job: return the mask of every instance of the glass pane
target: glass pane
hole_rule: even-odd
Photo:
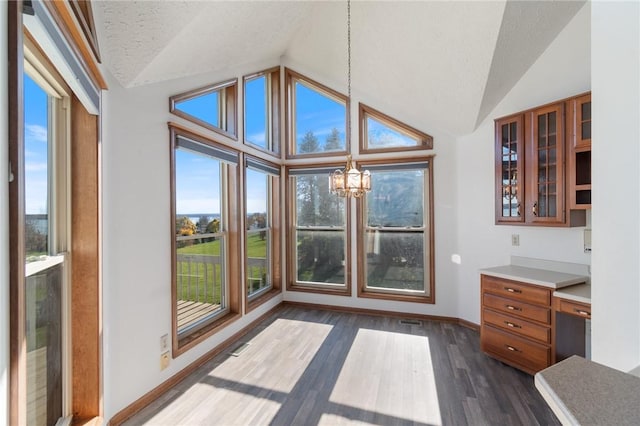
[[[179,334],[214,315],[224,308],[225,277],[223,264],[224,248],[224,236],[192,239],[186,237],[177,237],[176,270],[177,320]]]
[[[556,172],[557,174],[557,170],[556,166],[550,166],[548,169],[548,180],[551,182],[555,182],[557,181],[557,177]]]
[[[549,128],[549,134],[555,134],[556,132],[556,113],[554,112],[552,112],[548,114],[549,120],[548,118]]]
[[[555,217],[557,212],[556,213],[557,208],[556,203],[556,197],[554,196],[550,196],[548,202],[549,200],[549,204],[548,217]]]
[[[261,231],[247,233],[247,269],[246,273],[247,279],[247,294],[250,296],[262,290],[271,286],[270,270],[268,261],[269,255],[268,249],[270,238],[270,230],[265,229]]]
[[[540,167],[544,167],[547,163],[547,150],[543,149],[538,151],[538,163]]]
[[[209,124],[222,129],[223,127],[220,121],[220,106],[221,90],[219,90],[192,98],[179,101],[175,103],[175,109],[181,111]]]
[[[588,122],[583,122],[581,125],[581,139],[591,139],[591,123],[590,121]]]
[[[591,119],[591,102],[586,102],[581,104],[581,110],[582,120],[585,121],[590,121]]]
[[[370,117],[367,117],[367,144],[368,148],[378,148],[401,147],[410,147],[419,145],[419,141],[410,137],[391,128]]]
[[[324,283],[341,284],[345,284],[345,235],[344,231],[316,231],[298,230],[296,238],[297,266],[297,281]]]
[[[501,130],[502,140],[503,152],[506,148],[507,151],[509,148],[509,140],[510,142],[509,135],[509,125],[507,124],[503,124]]]
[[[515,122],[511,123],[510,124],[510,140],[512,141],[516,141],[517,139],[517,123]],[[514,150],[516,149],[514,148],[513,148]]]
[[[26,363],[27,379],[27,425],[54,425],[62,415],[62,303],[62,295],[63,265],[59,264],[26,278],[25,296],[26,314],[26,323],[25,332],[27,351]]]
[[[332,151],[344,151],[346,147],[345,138],[346,130],[346,110],[345,105],[330,98],[297,81],[295,81],[295,106],[296,154]]]
[[[268,177],[266,173],[246,168],[246,182],[247,186],[246,203],[247,218],[246,225],[248,231],[246,243],[247,255],[247,279],[248,295],[269,287],[271,283],[269,264],[269,237],[268,196],[269,192]]]
[[[547,132],[546,122],[547,116],[548,115],[539,115],[538,118],[538,134],[541,136],[546,136]]]
[[[551,146],[555,146],[556,144],[556,135],[554,134],[550,135],[549,134],[548,141],[548,145]]]
[[[266,76],[261,76],[245,82],[245,140],[264,149],[268,149],[267,140],[267,104],[268,100],[267,93],[267,80]]]
[[[372,190],[366,197],[368,212],[367,226],[398,227],[420,227],[424,225],[424,204],[425,170],[401,170],[397,171],[372,171]]]
[[[48,236],[49,232],[49,161],[48,100],[48,96],[28,75],[24,74],[24,89],[25,107],[24,111],[25,193],[25,244],[27,263],[36,260],[41,256],[49,254]]]
[[[365,236],[366,254],[366,267],[367,287],[401,290],[410,290],[425,291],[424,261],[425,257],[424,246],[424,233],[392,232],[368,231]]]
[[[217,158],[179,148],[176,152],[175,178],[176,222],[176,284],[178,333],[182,333],[214,315],[224,308],[225,277],[224,270],[224,219],[221,215],[221,182],[222,164]]]
[[[297,195],[296,200],[297,226],[344,226],[345,222],[345,199],[330,193],[328,175],[325,173],[315,175],[307,175],[299,176],[295,177]]]

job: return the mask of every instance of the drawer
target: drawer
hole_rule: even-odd
[[[481,342],[482,350],[497,358],[502,360],[532,374],[549,366],[551,357],[550,358],[551,351],[549,346],[540,344],[518,336],[512,333],[502,331],[494,327],[484,324],[481,330]]]
[[[529,322],[517,317],[500,313],[487,309],[483,309],[483,320],[484,322],[515,333],[535,339],[544,343],[551,343],[551,336],[550,327],[544,326]]]
[[[488,293],[484,293],[482,302],[484,307],[488,307],[503,313],[537,321],[546,324],[550,324],[550,308],[541,306],[533,305],[508,298],[501,297]]]
[[[481,275],[481,279],[483,292],[490,292],[495,294],[513,298],[530,303],[539,304],[547,306],[551,305],[551,289],[540,287],[518,282],[485,275]]]
[[[588,319],[591,319],[591,308],[590,304],[585,304],[565,299],[560,298],[556,298],[556,310],[560,312],[577,316]]]

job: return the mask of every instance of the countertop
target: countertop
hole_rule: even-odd
[[[491,268],[481,269],[480,273],[486,275],[523,282],[525,283],[547,287],[555,289],[571,286],[576,284],[588,282],[589,277],[585,275],[579,275],[542,269],[533,268],[514,265],[506,265]]]
[[[578,302],[587,304],[591,304],[591,286],[588,284],[579,284],[559,289],[553,292],[553,296]]]
[[[585,359],[578,356],[573,356],[535,374],[535,386],[563,424],[598,425],[640,425],[640,378]]]

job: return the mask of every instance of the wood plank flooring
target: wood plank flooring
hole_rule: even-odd
[[[426,321],[418,325],[400,324],[399,318],[346,313],[286,306],[253,330],[227,352],[219,355],[197,370],[182,382],[127,421],[126,425],[314,425],[366,424],[375,425],[539,425],[560,424],[535,389],[532,377],[488,357],[479,351],[479,334],[475,331],[455,324],[436,321]],[[250,345],[236,357],[228,354],[246,341]]]

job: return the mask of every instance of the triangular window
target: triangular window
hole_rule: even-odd
[[[416,150],[424,150],[433,148],[433,139],[430,135],[415,129],[363,104],[360,104],[359,113],[361,130],[360,137],[360,153]]]
[[[237,132],[236,128],[237,118],[236,108],[237,102],[237,79],[229,81],[207,86],[184,93],[172,96],[170,99],[170,112],[185,119],[222,134],[236,140],[237,138]]]

